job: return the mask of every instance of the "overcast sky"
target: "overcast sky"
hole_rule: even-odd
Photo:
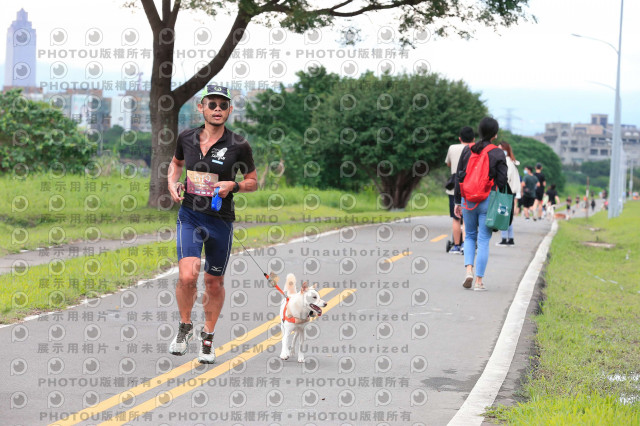
[[[546,121],[587,122],[591,112],[613,114],[614,92],[611,87],[615,86],[616,54],[612,48],[602,43],[570,36],[574,33],[601,39],[617,46],[620,3],[614,0],[532,0],[528,9],[538,20],[495,32],[477,26],[474,40],[466,41],[453,36],[446,39],[417,35],[419,44],[403,58],[397,57],[392,59],[335,57],[338,50],[353,50],[340,46],[336,29],[322,29],[319,33],[298,35],[250,24],[247,36],[238,49],[239,58],[232,58],[215,80],[221,83],[240,80],[293,83],[296,72],[317,61],[333,72],[343,75],[358,75],[366,70],[377,72],[383,67],[390,67],[395,73],[412,70],[427,63],[431,70],[451,79],[463,79],[474,91],[481,92],[492,114],[506,127],[508,110],[513,114],[512,125],[515,132],[530,135],[543,131]],[[38,63],[36,80],[48,90],[53,82],[121,80],[125,68],[137,67],[145,81],[150,77],[151,61],[140,57],[142,50],[151,46],[151,32],[142,9],[124,9],[122,0],[67,1],[63,3],[40,0],[23,0],[3,13],[0,29],[9,27],[20,7],[25,9],[37,33]],[[185,55],[176,59],[175,81],[181,81],[192,75],[199,63],[208,60],[207,52],[218,49],[231,25],[232,17],[222,14],[214,20],[201,13],[185,12],[179,15],[176,31],[176,50]],[[640,27],[634,24],[632,17],[640,16],[640,2],[626,0],[623,28],[621,90],[623,123],[640,125],[640,44]],[[376,14],[343,23],[363,29],[362,40],[354,48],[369,50],[373,48],[399,52],[398,35],[391,29],[388,14]],[[72,49],[137,49],[139,57],[116,59],[70,58]],[[68,70],[62,79],[53,78],[52,66],[59,66],[61,61]],[[0,42],[1,77],[4,82],[5,44]],[[87,74],[89,66],[100,71],[100,78],[93,78]],[[259,49],[266,49],[267,58],[256,58]],[[244,56],[252,51],[253,57]]]

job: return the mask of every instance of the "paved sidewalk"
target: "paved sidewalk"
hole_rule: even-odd
[[[52,247],[12,254],[0,258],[0,274],[10,273],[13,267],[31,267],[50,262],[53,259],[58,259],[67,260],[92,254],[96,255],[108,251],[116,250],[156,242],[168,241],[174,238],[174,232],[161,234],[148,234],[140,235],[128,241],[120,240],[102,240],[95,242],[81,242],[56,246]]]
[[[329,232],[316,239],[301,239],[252,254],[256,263],[240,252],[230,258],[225,308],[216,329],[217,365],[207,366],[193,362],[198,351],[197,341],[190,345],[188,356],[178,357],[167,354],[167,348],[176,331],[178,315],[172,283],[178,278],[175,272],[65,310],[0,328],[0,339],[6,342],[0,364],[0,375],[5,385],[0,397],[17,408],[3,412],[3,424],[51,424],[72,413],[88,416],[83,424],[98,423],[124,411],[125,417],[138,424],[227,424],[232,417],[264,419],[260,422],[294,426],[305,423],[340,424],[372,424],[374,418],[386,418],[389,424],[413,424],[446,425],[463,404],[487,363],[520,281],[551,223],[516,220],[516,249],[494,247],[499,238],[494,233],[487,273],[487,293],[463,289],[464,257],[445,253],[445,239],[450,235],[451,219],[443,215]],[[309,325],[305,344],[306,362],[279,359],[279,310],[281,295],[265,283],[257,264],[272,268],[282,277],[292,271],[299,278],[319,283],[323,298],[331,303],[316,322]],[[197,328],[202,325],[202,305],[199,297],[192,315]]]
[[[59,259],[66,260],[87,255],[98,254],[109,251],[157,242],[165,242],[175,239],[175,231],[170,232],[138,235],[130,241],[118,240],[101,240],[97,242],[81,242],[56,246],[44,249],[35,250],[12,254],[0,258],[0,275],[10,273],[14,266],[22,268],[27,267],[31,267],[50,262],[53,259]],[[570,218],[576,218],[585,217],[586,211],[582,208],[574,208],[574,212]],[[589,217],[603,209],[603,201],[598,199],[595,211],[589,210]],[[238,222],[235,224],[247,228],[258,225],[252,223]]]
[[[25,251],[18,253],[10,254],[0,258],[0,275],[10,273],[13,267],[31,267],[47,263],[54,259],[68,260],[74,258],[99,254],[105,252],[147,244],[159,242],[165,242],[175,240],[175,227],[169,232],[137,235],[133,238],[129,240],[118,240],[102,239],[96,242],[78,242],[34,250]],[[242,222],[236,222],[234,226],[248,228],[260,225],[260,224]]]

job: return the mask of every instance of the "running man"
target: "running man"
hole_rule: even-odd
[[[201,95],[197,109],[203,115],[204,125],[182,132],[178,137],[175,154],[169,167],[168,176],[168,188],[174,202],[182,202],[177,219],[177,248],[179,276],[176,286],[176,298],[180,314],[180,321],[177,333],[169,348],[170,354],[183,355],[188,351],[188,345],[194,334],[191,314],[197,295],[196,285],[200,272],[203,245],[205,253],[204,278],[205,292],[202,300],[205,318],[205,322],[200,334],[201,343],[198,358],[199,362],[210,364],[215,362],[215,351],[212,343],[216,325],[225,299],[224,276],[233,243],[233,223],[235,219],[233,193],[252,192],[257,189],[256,171],[249,143],[239,135],[227,129],[224,125],[234,108],[230,105],[231,95],[228,88],[215,85],[207,85]],[[218,212],[212,208],[212,199],[216,188],[223,204]],[[186,182],[179,181],[184,167],[186,167]],[[239,171],[245,179],[236,183],[236,176]]]

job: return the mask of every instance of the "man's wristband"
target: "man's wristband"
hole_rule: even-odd
[[[234,186],[232,192],[232,193],[236,193],[239,192],[240,189],[239,184],[238,182],[234,182]]]

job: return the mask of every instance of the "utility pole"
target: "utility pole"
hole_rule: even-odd
[[[621,117],[620,82],[621,47],[622,35],[623,11],[623,4],[624,0],[621,0],[619,35],[617,54],[617,71],[616,84],[615,107],[615,113],[614,120],[612,154],[610,174],[610,199],[608,217],[613,218],[619,216],[622,210],[623,189],[620,184],[621,160],[622,150],[621,127]]]
[[[608,197],[608,217],[611,218],[619,216],[622,210],[623,204],[624,180],[626,176],[626,171],[623,171],[623,166],[621,160],[623,153],[621,134],[621,126],[620,122],[621,118],[620,81],[621,46],[622,34],[623,12],[623,6],[624,0],[621,0],[619,33],[618,48],[605,41],[591,37],[575,34],[571,34],[574,36],[588,39],[600,42],[606,44],[616,52],[617,56],[617,71],[615,93],[615,101],[614,124],[612,138],[610,173]]]

